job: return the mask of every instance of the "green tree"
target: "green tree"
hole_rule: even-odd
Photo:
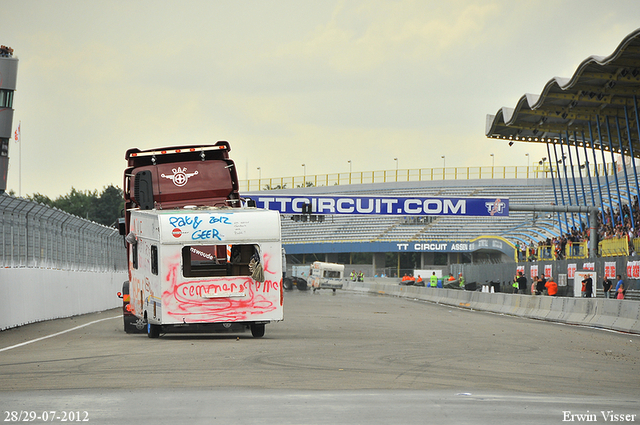
[[[27,195],[26,198],[27,199],[46,205],[51,206],[53,206],[53,201],[47,196],[39,193],[35,193],[32,195]]]
[[[123,216],[122,212],[124,208],[123,191],[119,188],[111,185],[103,189],[104,190],[96,201],[96,205],[94,221],[107,226],[117,226],[117,222],[118,218]]]
[[[124,205],[122,189],[112,185],[103,188],[99,194],[97,190],[89,191],[80,191],[72,187],[69,193],[52,200],[48,196],[37,193],[26,196],[27,199],[57,208],[68,213],[108,226],[117,226],[117,219],[122,216]]]
[[[98,197],[97,190],[91,191],[80,191],[72,187],[70,192],[66,195],[59,197],[53,202],[53,206],[74,215],[91,220],[94,215],[96,204],[95,200]]]

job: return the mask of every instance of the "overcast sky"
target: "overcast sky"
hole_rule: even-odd
[[[110,184],[121,186],[125,151],[132,147],[144,148],[229,141],[240,179],[257,179],[261,167],[262,178],[302,175],[304,162],[307,175],[348,171],[351,159],[353,171],[395,170],[397,157],[399,169],[442,167],[444,154],[447,167],[491,166],[490,152],[495,154],[495,165],[527,165],[526,152],[534,162],[547,155],[544,145],[518,143],[509,149],[506,143],[484,137],[486,114],[495,114],[502,106],[513,107],[524,93],[539,93],[553,76],[571,77],[580,63],[590,55],[610,55],[626,35],[640,27],[640,0],[481,0],[243,1],[183,0],[177,1],[1,0],[2,20],[0,43],[12,47],[19,62],[14,107],[14,128],[22,122],[22,195],[39,192],[54,198],[72,189],[99,190]],[[7,190],[18,192],[19,148],[12,140],[10,147],[10,166]]]

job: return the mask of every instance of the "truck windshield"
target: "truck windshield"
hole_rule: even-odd
[[[208,277],[231,276],[251,276],[252,274],[249,264],[253,258],[255,262],[260,262],[259,245],[248,244],[246,245],[202,245],[186,246],[182,248],[183,274],[184,277]]]

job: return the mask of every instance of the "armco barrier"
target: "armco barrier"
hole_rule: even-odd
[[[594,298],[578,298],[535,296],[525,294],[487,293],[438,288],[434,289],[427,287],[403,286],[393,282],[389,283],[375,282],[349,282],[345,284],[344,289],[353,291],[388,295],[421,300],[464,308],[473,309],[556,322],[588,326],[640,334],[640,301]]]
[[[122,301],[116,297],[116,293],[121,290],[123,281],[127,280],[127,271],[96,272],[30,268],[5,268],[0,271],[0,331],[30,323],[106,310],[117,307],[122,305]]]

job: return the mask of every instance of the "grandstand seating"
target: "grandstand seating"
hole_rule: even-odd
[[[451,216],[435,217],[419,222],[402,217],[392,216],[351,216],[343,215],[327,216],[323,222],[307,222],[293,221],[291,215],[283,215],[282,230],[284,243],[405,241],[422,240],[468,240],[485,235],[503,237],[513,243],[533,243],[566,233],[567,229],[587,222],[587,216],[578,214],[562,213],[540,213],[512,211],[508,217],[457,217]],[[431,196],[450,197],[461,197],[508,198],[511,204],[550,205],[556,203],[551,179],[537,178],[535,179],[465,180],[389,183],[312,188],[306,188],[303,192],[309,195],[332,194],[330,195],[368,196],[427,197]],[[604,178],[600,181],[605,207],[617,208],[617,191],[614,178],[610,176],[609,181],[612,200],[608,199],[608,194]],[[568,188],[563,180],[562,188],[567,206],[570,195],[573,205],[585,205],[582,193],[582,185],[578,183],[578,198],[576,203],[574,187],[571,183]],[[625,204],[631,197],[627,192],[622,176],[618,174],[621,196]],[[588,179],[584,179],[587,204],[592,205]],[[594,177],[591,184],[599,207],[598,181]],[[560,192],[558,192],[558,203],[562,204]],[[561,190],[556,179],[556,190]]]

